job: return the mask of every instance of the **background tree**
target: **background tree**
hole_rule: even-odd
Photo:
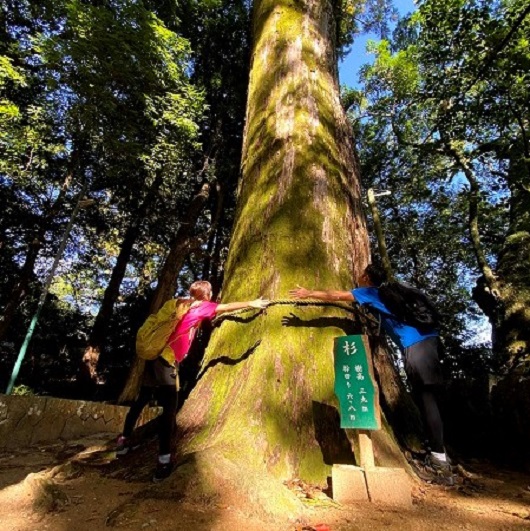
[[[395,251],[391,253],[401,274],[430,289],[437,297],[446,317],[444,339],[450,351],[445,365],[449,374],[463,379],[472,376],[513,372],[515,380],[527,372],[525,339],[527,327],[522,310],[527,292],[527,246],[514,243],[524,241],[526,213],[518,209],[523,203],[526,171],[520,155],[524,150],[528,120],[523,102],[528,96],[527,74],[523,64],[527,64],[528,6],[522,2],[439,2],[435,0],[423,2],[415,14],[399,26],[392,41],[371,45],[376,57],[375,65],[364,68],[365,91],[351,91],[343,98],[354,105],[363,170],[369,185],[391,190],[393,195],[379,202],[387,215],[388,236]],[[467,340],[476,332],[471,328],[478,311],[471,305],[469,283],[479,276],[473,296],[489,318],[493,328],[492,341],[495,357],[491,357],[484,348]],[[505,403],[501,417],[506,418],[507,411],[520,411],[525,387],[514,386],[514,379],[508,378],[497,390],[496,396]],[[505,430],[515,442],[525,430],[513,423]]]
[[[163,23],[142,5],[114,4],[112,9],[106,6],[69,5],[65,26],[65,38],[61,41],[53,40],[51,54],[58,53],[60,80],[67,85],[76,97],[70,113],[80,117],[87,130],[95,122],[97,128],[90,151],[103,154],[95,163],[102,183],[95,184],[112,190],[112,200],[119,210],[121,220],[112,224],[116,228],[123,223],[123,237],[83,357],[89,379],[97,381],[96,369],[108,322],[113,310],[132,250],[140,234],[141,225],[152,210],[166,211],[166,220],[175,216],[167,212],[185,192],[186,184],[181,175],[190,168],[197,145],[198,127],[197,122],[201,116],[203,104],[201,95],[188,80],[189,50],[187,41],[165,27]],[[179,186],[179,194],[173,192]]]
[[[365,119],[360,129],[369,136],[362,137],[382,149],[390,156],[374,158],[366,174],[383,182],[384,175],[394,175],[394,182],[386,181],[389,185],[404,184],[407,194],[395,191],[401,202],[409,194],[410,199],[404,202],[419,212],[420,203],[433,206],[440,213],[455,198],[465,205],[467,220],[461,219],[462,226],[466,228],[479,272],[485,276],[489,292],[499,294],[498,280],[493,271],[495,256],[501,252],[501,241],[496,231],[507,223],[503,211],[509,192],[500,177],[505,174],[506,161],[487,151],[499,142],[499,132],[508,133],[510,126],[518,128],[518,118],[506,119],[507,113],[497,106],[504,93],[498,86],[494,97],[491,88],[502,76],[492,71],[490,79],[484,81],[479,77],[486,75],[482,68],[484,60],[476,60],[475,51],[480,40],[509,33],[512,26],[504,29],[503,4],[492,7],[486,4],[461,7],[459,3],[426,2],[409,24],[412,31],[399,30],[394,45],[400,48],[393,55],[388,44],[382,43],[377,50],[377,59],[374,66],[366,69],[367,94],[370,101],[368,114],[376,119],[369,124]],[[469,28],[479,27],[484,20],[488,20],[479,36]],[[480,208],[484,210],[483,222],[479,220]],[[522,14],[516,11],[514,25]],[[511,38],[516,39],[518,32],[514,29]],[[394,157],[394,164],[388,164],[390,157]],[[467,191],[461,187],[467,182]],[[411,256],[408,246],[406,255]]]
[[[84,313],[104,298],[89,339],[88,358],[94,367],[105,336],[105,326],[110,316],[134,248],[140,236],[151,239],[150,250],[163,255],[164,237],[178,226],[179,211],[189,198],[196,185],[186,177],[198,148],[199,123],[204,109],[202,94],[189,80],[189,46],[186,40],[166,28],[160,20],[140,4],[118,3],[93,6],[85,3],[66,1],[35,5],[30,2],[13,2],[4,29],[11,46],[6,48],[8,66],[17,61],[27,70],[43,102],[43,110],[35,111],[38,100],[29,90],[29,82],[21,77],[18,86],[22,88],[15,94],[17,71],[4,69],[12,81],[6,87],[9,96],[31,101],[27,116],[40,118],[41,137],[36,136],[37,126],[28,133],[20,116],[24,108],[20,104],[10,122],[16,122],[6,136],[4,156],[2,160],[5,185],[25,210],[19,221],[27,225],[30,210],[35,224],[25,237],[27,251],[13,256],[14,268],[22,270],[18,276],[11,275],[11,292],[3,291],[6,300],[2,323],[3,331],[8,330],[32,276],[38,277],[37,264],[53,252],[56,233],[64,222],[61,210],[72,180],[89,180],[97,207],[86,213],[76,228],[57,289],[72,300],[78,301],[68,271],[74,269],[83,275],[78,283],[84,296],[92,290],[92,297],[82,299],[76,308]],[[11,215],[4,225],[9,236],[8,249],[18,248],[21,232]],[[65,181],[59,194],[52,184],[60,177]],[[51,244],[39,258],[39,252],[47,240]],[[4,262],[9,263],[10,250],[6,250]]]

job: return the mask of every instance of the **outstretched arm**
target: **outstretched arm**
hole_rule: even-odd
[[[235,311],[240,309],[251,308],[261,309],[265,308],[269,305],[270,301],[266,299],[259,298],[252,301],[242,302],[236,302],[223,304],[219,304],[216,310],[216,314],[218,314],[231,311]]]
[[[333,302],[334,301],[354,301],[355,299],[353,295],[350,291],[328,290],[309,290],[298,285],[297,288],[289,291],[290,297],[294,299],[316,299]]]

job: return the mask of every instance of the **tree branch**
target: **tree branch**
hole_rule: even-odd
[[[469,198],[469,216],[468,220],[470,235],[479,268],[484,276],[487,285],[494,296],[498,297],[499,292],[497,280],[491,268],[488,263],[481,243],[478,220],[479,215],[480,187],[477,179],[470,165],[461,152],[456,148],[450,139],[445,139],[444,144],[447,154],[452,157],[464,173],[470,185]]]

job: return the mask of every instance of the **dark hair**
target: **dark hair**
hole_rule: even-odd
[[[387,281],[387,277],[385,272],[382,267],[378,266],[374,264],[369,264],[365,269],[366,274],[370,280],[375,286],[379,286],[383,283]]]

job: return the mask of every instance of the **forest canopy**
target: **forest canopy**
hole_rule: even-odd
[[[235,209],[240,172],[252,39],[249,4],[235,0],[185,2],[46,0],[6,0],[0,15],[0,184],[3,206],[0,216],[0,386],[5,387],[76,202],[80,206],[17,383],[36,393],[117,399],[134,356],[134,334],[152,308],[157,293],[184,294],[193,278],[209,278],[217,295],[221,290]],[[396,10],[387,2],[344,2],[334,8],[339,24],[335,45],[340,56],[361,31],[376,31],[382,38],[369,46],[376,60],[362,69],[360,89],[342,88],[342,99],[354,136],[363,187],[392,193],[377,197],[386,241],[395,275],[428,291],[443,314],[444,367],[448,376],[464,378],[529,371],[530,227],[530,147],[529,138],[530,6],[522,0],[485,1],[423,0],[413,14],[396,21]],[[77,385],[86,365],[95,389]],[[379,255],[375,236],[371,241],[374,260]]]

